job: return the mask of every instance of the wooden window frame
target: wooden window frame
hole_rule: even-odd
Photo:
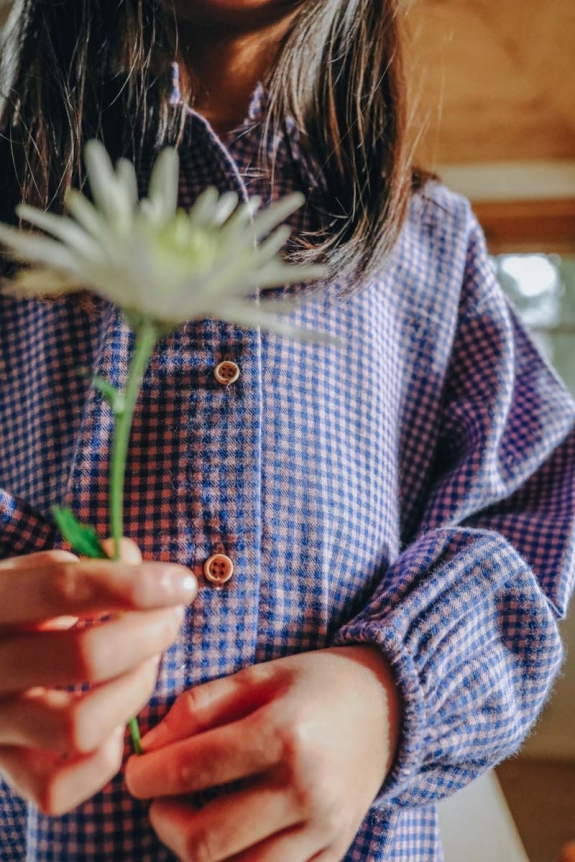
[[[494,254],[538,252],[542,253],[575,254],[575,197],[555,200],[542,199],[534,200],[479,202],[473,203],[473,208],[485,232],[490,253]]]

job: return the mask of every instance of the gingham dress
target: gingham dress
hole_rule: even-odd
[[[197,571],[202,586],[175,645],[165,654],[155,695],[140,717],[144,733],[186,688],[288,654],[340,644],[376,643],[393,665],[405,706],[399,755],[345,858],[346,862],[426,862],[443,859],[434,804],[516,749],[539,714],[563,655],[556,620],[564,614],[573,581],[575,490],[575,407],[563,384],[540,356],[494,278],[480,229],[465,200],[434,183],[415,196],[398,245],[375,279],[349,283],[343,274],[292,315],[294,322],[342,336],[343,347],[305,343],[209,320],[189,323],[158,344],[137,406],[127,474],[126,529],[148,558],[177,561]],[[134,340],[119,313],[103,301],[91,316],[70,297],[51,305],[5,297],[0,300],[0,550],[3,557],[64,545],[49,516],[52,504],[65,503],[107,535],[106,505],[112,420],[108,406],[77,369],[83,366],[122,386]],[[146,818],[146,805],[130,798],[121,773],[101,792],[65,817],[48,818],[0,786],[1,862],[62,862],[68,860],[167,862],[175,858],[157,839]],[[258,83],[247,116],[235,134],[220,139],[202,117],[191,111],[182,149],[181,204],[186,208],[208,184],[269,199],[269,185],[254,169],[266,89]],[[294,123],[269,141],[279,152],[277,197],[297,187],[307,192],[318,175],[301,151]],[[204,560],[221,551],[234,561],[235,576],[221,589],[201,578]],[[242,369],[238,380],[226,388],[213,375],[221,359],[232,359]],[[305,207],[291,218],[294,228],[314,227]]]

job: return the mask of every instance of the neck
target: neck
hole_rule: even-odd
[[[258,80],[263,80],[272,68],[277,58],[281,43],[298,11],[292,6],[288,14],[264,15],[244,14],[243,20],[216,23],[203,20],[194,20],[183,14],[178,17],[179,58],[183,87],[188,90],[193,81],[194,108],[208,120],[218,134],[223,134],[238,125],[245,116],[248,108],[250,97]]]

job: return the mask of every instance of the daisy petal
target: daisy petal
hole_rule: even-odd
[[[82,226],[86,232],[90,234],[99,241],[105,240],[109,234],[109,230],[103,217],[88,199],[81,193],[74,190],[69,190],[66,195],[66,204],[68,209],[71,214]]]
[[[164,222],[173,217],[177,210],[179,187],[179,157],[177,151],[171,147],[166,147],[160,154],[153,168],[149,185],[148,195],[159,221]]]
[[[223,194],[218,201],[214,215],[213,222],[215,226],[221,225],[231,214],[236,208],[238,203],[238,196],[236,192],[230,191]]]
[[[310,330],[278,320],[275,315],[269,314],[259,307],[246,302],[236,302],[228,305],[221,319],[252,329],[258,326],[285,336],[317,343],[341,345],[341,340],[331,334],[315,330]]]
[[[272,260],[258,275],[257,283],[260,290],[269,287],[287,286],[289,284],[294,284],[312,281],[323,277],[327,274],[325,267],[318,265],[303,267],[283,265]]]
[[[281,200],[274,203],[265,210],[257,215],[253,222],[252,229],[257,240],[268,233],[272,229],[282,222],[305,202],[305,196],[300,192],[295,192],[290,194]]]
[[[189,220],[192,225],[203,226],[209,225],[213,219],[217,204],[218,194],[216,187],[210,186],[205,189],[199,196],[190,211],[188,216]]]
[[[17,214],[23,219],[72,247],[81,254],[92,258],[98,254],[99,247],[79,225],[71,219],[45,212],[21,203],[16,209]]]
[[[46,264],[75,273],[80,269],[80,262],[74,253],[63,244],[48,238],[10,228],[5,225],[0,225],[0,242],[6,245],[11,251],[13,256],[22,261],[34,263]]]
[[[13,279],[5,283],[2,290],[13,295],[52,295],[63,294],[85,286],[65,273],[53,268],[38,268],[28,269],[19,271]]]
[[[18,209],[20,215],[48,235],[29,233],[0,225],[0,239],[17,259],[38,265],[37,270],[26,270],[16,275],[20,292],[31,294],[62,293],[84,286],[124,310],[134,327],[145,318],[167,332],[190,319],[210,317],[245,326],[262,326],[296,338],[333,343],[332,337],[296,328],[276,315],[290,313],[301,304],[299,299],[278,301],[259,296],[260,290],[318,279],[327,274],[324,266],[294,266],[280,254],[292,230],[282,222],[306,200],[302,194],[295,192],[258,213],[262,198],[256,195],[238,205],[238,194],[231,190],[220,196],[216,188],[210,185],[198,197],[189,213],[178,210],[179,158],[175,148],[164,149],[152,171],[147,198],[139,204],[137,175],[132,164],[121,158],[115,170],[102,144],[93,140],[86,146],[85,157],[94,203],[78,192],[70,192],[66,198],[70,217],[61,217],[25,206]]]
[[[255,194],[248,203],[244,203],[239,206],[226,222],[222,229],[225,233],[226,237],[232,234],[240,231],[252,222],[253,217],[261,202],[261,198]]]
[[[127,200],[133,208],[137,205],[139,196],[138,191],[138,184],[136,172],[133,163],[126,159],[121,157],[116,164],[116,169],[118,180],[123,188]]]
[[[95,202],[98,208],[103,211],[114,224],[124,214],[125,208],[122,204],[121,197],[118,193],[117,180],[110,158],[103,144],[96,140],[90,140],[84,148],[84,158],[86,163],[90,187]]]
[[[255,252],[256,264],[261,266],[273,257],[282,249],[292,232],[290,227],[286,225],[278,228],[263,241],[257,248]]]

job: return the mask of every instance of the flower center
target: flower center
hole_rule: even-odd
[[[186,213],[180,211],[158,232],[154,232],[152,239],[158,253],[172,258],[177,257],[179,264],[187,269],[199,274],[210,269],[218,257],[219,246],[217,231],[191,224]]]

